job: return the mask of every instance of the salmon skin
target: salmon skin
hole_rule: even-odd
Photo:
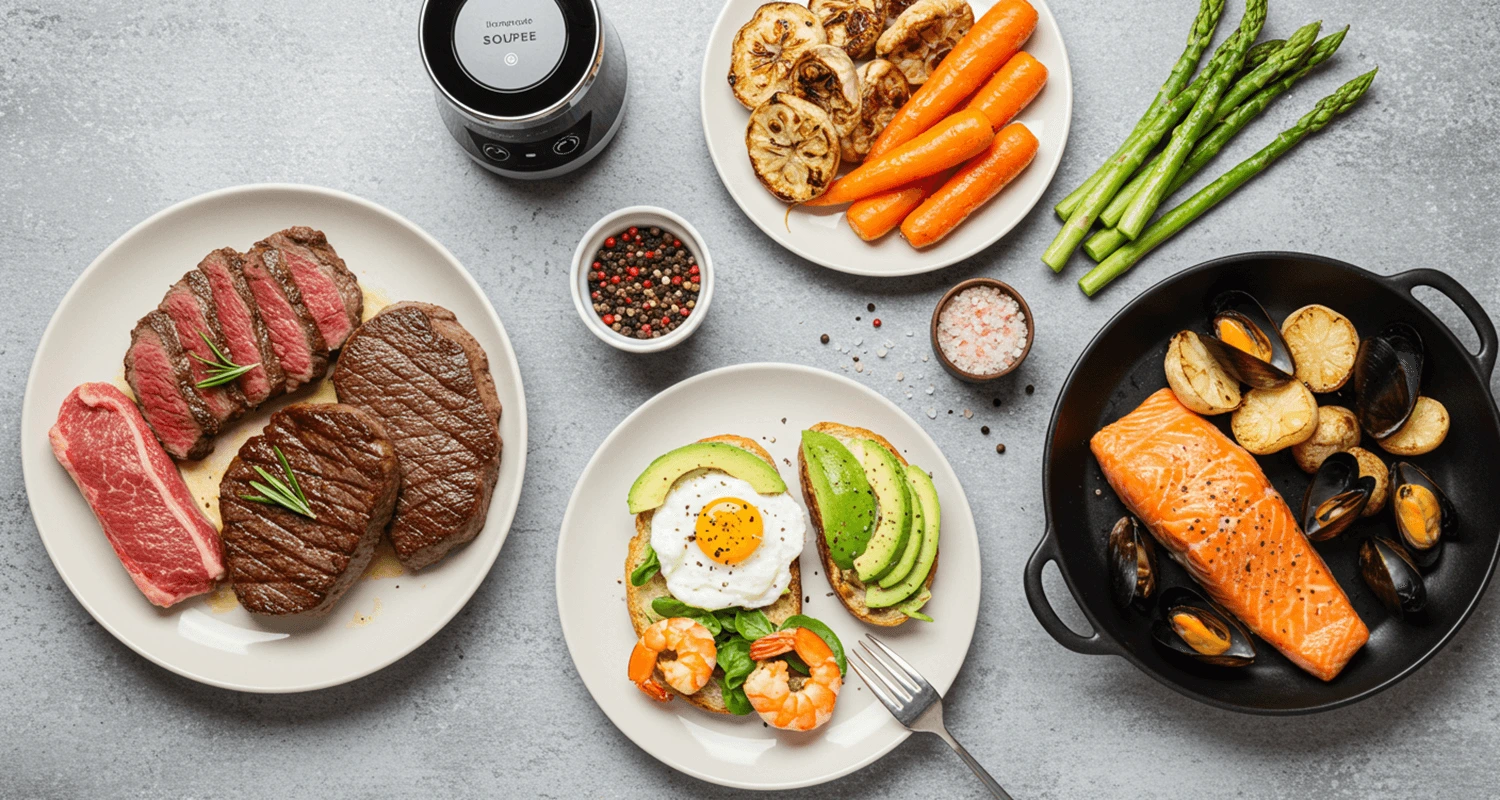
[[[1091,449],[1117,495],[1210,596],[1298,666],[1324,681],[1333,680],[1368,639],[1368,630],[1319,555],[1310,544],[1291,509],[1267,479],[1254,458],[1205,419],[1183,406],[1170,389],[1162,389],[1145,400],[1136,410],[1099,431],[1091,440]]]

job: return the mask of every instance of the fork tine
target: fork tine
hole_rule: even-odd
[[[921,686],[903,671],[885,660],[881,655],[870,648],[865,642],[861,641],[860,646],[870,657],[889,673],[896,682],[908,693],[914,696],[922,691]]]
[[[849,663],[864,682],[881,701],[893,715],[897,715],[902,708],[904,704],[887,691],[887,687],[883,679],[877,673],[872,680],[873,669],[866,664],[864,669],[860,668],[859,663],[864,663],[864,659],[856,652],[851,652],[853,659]]]
[[[917,670],[873,634],[867,634],[868,638],[874,643],[913,680],[917,683],[924,685],[928,683]]]
[[[880,674],[890,691],[902,699],[903,703],[911,702],[917,693],[915,689],[909,688],[909,681],[895,672],[861,641],[860,646],[868,660],[866,663],[867,667]]]

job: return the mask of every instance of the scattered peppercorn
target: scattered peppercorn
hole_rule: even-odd
[[[994,398],[992,403],[994,407],[1001,407],[1001,399],[997,397]]]
[[[1000,443],[996,445],[996,452],[1003,455],[1006,451],[1006,447],[1004,443]]]
[[[1034,393],[1035,389],[1034,385],[1028,384],[1025,388],[1026,394],[1030,395]]]
[[[990,429],[987,425],[981,427],[981,431],[982,435],[986,435],[986,436],[990,434]]]
[[[875,311],[876,308],[874,303],[870,303],[868,304],[867,305],[867,310],[871,312]]]
[[[828,344],[830,340],[829,335],[825,333],[820,336],[820,342],[823,344]]]
[[[881,319],[875,318],[872,323],[874,328],[879,328],[883,325]]]
[[[855,318],[856,321],[861,321],[862,319],[862,317],[857,315]]]
[[[650,339],[666,335],[688,320],[700,294],[699,267],[695,255],[682,248],[680,239],[658,227],[643,229],[634,226],[606,239],[588,271],[588,285],[593,307],[603,323],[620,334],[631,338]]]

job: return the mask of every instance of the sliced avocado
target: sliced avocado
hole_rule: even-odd
[[[900,557],[891,569],[878,580],[878,586],[889,589],[901,582],[910,572],[917,561],[925,531],[925,520],[923,506],[916,496],[917,488],[915,484],[916,479],[913,475],[914,470],[906,470],[906,480],[910,494],[913,498],[911,532]]]
[[[862,442],[865,454],[865,473],[877,501],[879,517],[875,531],[864,551],[853,562],[860,580],[868,584],[883,576],[897,563],[905,548],[911,530],[913,501],[900,463],[890,452],[875,442],[867,440]]]
[[[918,593],[900,604],[897,608],[910,618],[926,622],[934,622],[933,618],[922,612],[920,610],[932,596],[930,589],[924,586]]]
[[[859,461],[837,438],[817,431],[803,430],[802,435],[802,453],[822,524],[831,559],[842,569],[852,569],[854,558],[864,551],[874,530],[877,513],[875,497]]]
[[[672,485],[683,475],[695,469],[716,469],[748,482],[755,491],[762,494],[777,494],[786,492],[786,485],[776,469],[755,454],[741,448],[722,442],[698,442],[675,449],[654,460],[635,481],[628,494],[629,513],[639,513],[659,507],[664,501]]]
[[[924,528],[921,547],[916,562],[905,579],[893,587],[883,588],[876,586],[867,588],[865,599],[866,605],[872,608],[892,607],[922,590],[935,561],[938,549],[941,516],[938,496],[934,485],[925,471],[913,464],[906,468],[906,475],[916,479],[911,482],[913,498],[921,504]]]

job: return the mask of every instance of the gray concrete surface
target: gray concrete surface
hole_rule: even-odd
[[[630,115],[611,150],[583,172],[541,185],[508,184],[473,167],[441,128],[414,43],[418,2],[271,1],[250,3],[0,0],[0,281],[9,312],[0,316],[0,575],[0,797],[478,796],[601,797],[732,796],[661,766],[617,732],[582,689],[558,631],[552,578],[555,534],[573,482],[601,437],[636,405],[679,379],[713,367],[756,359],[839,368],[849,362],[816,338],[866,333],[871,301],[890,332],[921,331],[940,292],[968,275],[996,275],[1019,287],[1036,311],[1040,335],[1026,367],[993,391],[965,388],[930,369],[939,416],[929,421],[885,372],[865,379],[925,424],[959,471],[983,527],[986,585],[975,643],[947,704],[952,729],[1017,797],[1495,797],[1500,732],[1500,598],[1489,596],[1451,646],[1407,682],[1358,706],[1310,718],[1260,719],[1220,712],[1178,697],[1118,659],[1075,656],[1055,644],[1034,621],[1020,590],[1020,569],[1042,529],[1041,446],[1054,395],[1087,337],[1130,297],[1172,272],[1215,255],[1272,247],[1324,253],[1388,273],[1422,265],[1448,269],[1499,312],[1496,126],[1500,124],[1500,6],[1481,0],[1413,4],[1274,0],[1268,30],[1281,36],[1311,18],[1355,26],[1338,57],[1236,141],[1231,157],[1247,155],[1335,85],[1378,63],[1383,70],[1364,106],[1300,149],[1098,299],[1087,301],[1074,286],[1082,261],[1058,279],[1036,260],[1057,226],[1046,209],[1116,145],[1162,78],[1196,4],[1191,0],[1055,1],[1072,60],[1077,107],[1064,166],[1040,207],[1001,243],[968,262],[927,277],[888,281],[844,277],[790,257],[745,221],[716,178],[698,124],[698,76],[716,2],[606,0],[630,56]],[[406,215],[450,247],[495,301],[522,362],[533,425],[525,496],[500,561],[461,616],[403,662],[353,684],[304,696],[245,696],[197,685],[150,665],[96,626],[58,579],[34,531],[16,452],[21,394],[33,352],[49,315],[85,264],[134,223],[167,205],[211,189],[257,181],[300,181],[352,191]],[[577,237],[604,212],[633,203],[659,203],[688,215],[713,245],[721,278],[712,316],[690,344],[665,356],[630,359],[589,337],[572,311],[563,276]],[[916,738],[870,768],[809,794],[831,797],[979,797],[980,788],[940,742]]]

